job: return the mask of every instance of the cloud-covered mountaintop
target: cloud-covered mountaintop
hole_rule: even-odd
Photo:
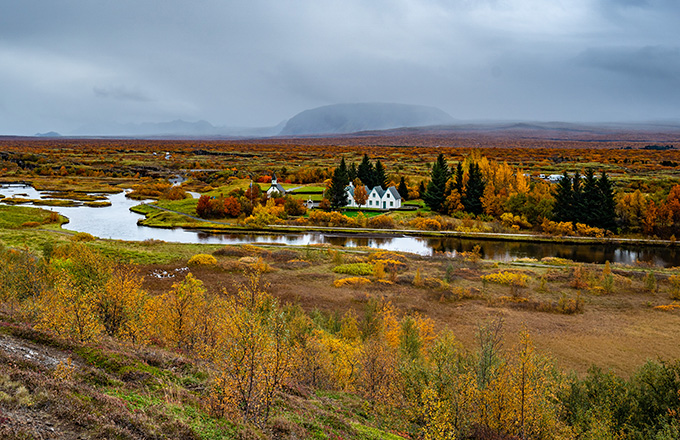
[[[290,119],[281,131],[281,135],[341,134],[372,130],[380,130],[403,127],[412,127],[450,124],[454,122],[453,118],[442,110],[433,107],[399,104],[377,103],[356,103],[354,104],[340,104],[325,106],[303,111]]]

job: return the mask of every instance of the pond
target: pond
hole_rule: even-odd
[[[398,235],[390,236],[379,236],[364,234],[315,233],[266,235],[254,234],[212,234],[180,229],[163,229],[138,226],[137,221],[144,217],[128,210],[141,202],[125,198],[125,192],[106,195],[112,206],[98,208],[82,206],[74,207],[42,207],[58,212],[70,219],[62,228],[72,231],[89,233],[97,237],[130,241],[140,241],[151,239],[184,243],[235,244],[253,243],[294,245],[329,244],[347,247],[366,246],[385,250],[402,251],[428,256],[436,252],[444,252],[454,255],[472,250],[475,245],[480,245],[483,258],[501,261],[511,261],[518,258],[530,258],[559,257],[581,262],[603,263],[607,261],[629,264],[643,262],[663,267],[680,266],[680,250],[676,248],[594,244],[535,243],[457,238],[429,238]],[[29,186],[21,185],[1,185],[0,193],[7,197],[18,196],[31,199],[43,198],[48,192],[40,192]]]

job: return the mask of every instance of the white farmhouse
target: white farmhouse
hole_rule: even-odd
[[[401,207],[402,199],[395,186],[391,186],[384,190],[381,186],[377,186],[369,190],[368,187],[364,187],[369,195],[367,202],[363,205],[358,205],[354,198],[354,186],[351,182],[346,188],[348,195],[348,203],[347,207],[362,208],[368,208],[386,210],[396,209]]]

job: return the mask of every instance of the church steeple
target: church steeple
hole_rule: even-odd
[[[275,173],[276,172],[272,173],[272,177],[271,182],[272,185],[277,185],[277,179]]]

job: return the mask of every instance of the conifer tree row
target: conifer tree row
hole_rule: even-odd
[[[432,167],[431,178],[426,190],[422,197],[428,207],[434,211],[439,212],[445,212],[447,208],[446,203],[447,197],[453,192],[457,192],[464,207],[465,211],[477,215],[483,214],[484,210],[483,205],[481,200],[484,194],[485,184],[481,170],[478,164],[473,162],[469,165],[467,182],[464,183],[464,172],[461,164],[459,161],[454,175],[450,169],[442,154],[440,154]],[[447,184],[451,178],[450,184]]]
[[[370,189],[376,186],[375,169],[373,165],[370,161],[367,154],[364,154],[362,161],[359,165],[357,169],[357,176],[361,181],[365,185]]]
[[[578,171],[571,178],[566,170],[558,182],[554,192],[555,202],[553,213],[555,221],[580,223],[609,230],[614,230],[616,226],[615,219],[615,203],[612,185],[605,172],[597,180],[592,169],[588,169],[582,179]]]
[[[349,169],[350,179],[352,182],[355,178],[359,178],[363,184],[367,186],[369,190],[376,186],[380,186],[383,189],[387,189],[388,185],[388,179],[386,170],[380,160],[376,161],[375,165],[372,164],[367,154],[364,154],[361,162],[357,168],[352,164]]]

